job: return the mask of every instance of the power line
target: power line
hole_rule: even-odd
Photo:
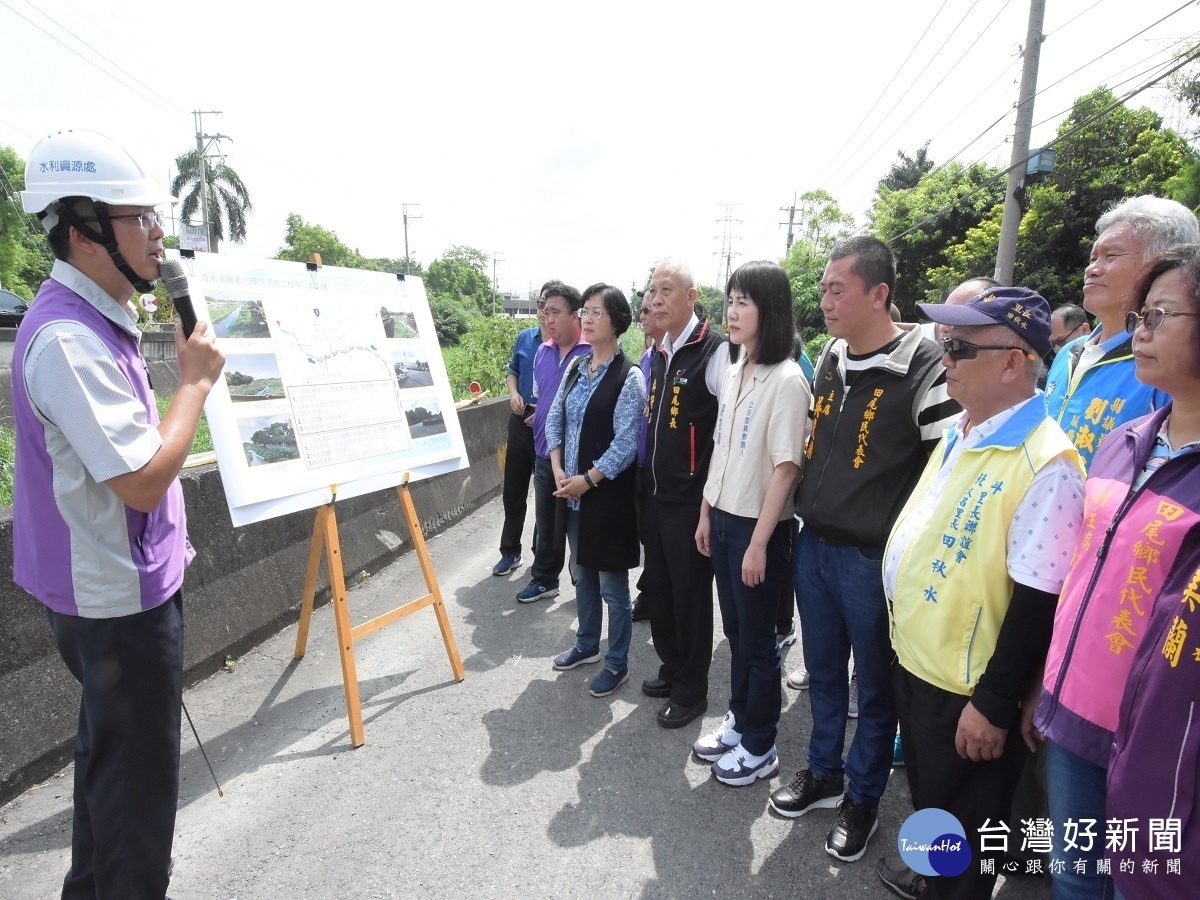
[[[142,99],[166,113],[175,115],[176,111],[165,107],[157,101],[119,79],[112,73],[67,43],[12,7],[6,0],[0,0],[0,5],[76,55],[81,59],[114,81],[136,94]],[[89,50],[94,49],[85,43]],[[124,70],[117,68],[125,75]]]
[[[947,4],[950,0],[944,0],[929,22],[920,36],[903,61],[862,119],[826,165],[820,171],[814,180],[820,183],[824,173],[840,156],[869,118],[872,113],[895,82],[896,79],[912,57]]]
[[[1093,4],[1074,16],[1070,19],[1043,35],[1043,40],[1062,30],[1090,11],[1104,1],[1102,0],[1097,0]]]
[[[1188,2],[1132,35],[1056,81],[1040,89],[1034,96],[1035,98],[1060,84],[1064,81],[1130,42],[1193,4],[1196,0],[1188,0]]]
[[[915,115],[950,76],[958,66],[969,58],[970,52],[991,28],[999,17],[1010,4],[1012,0],[1005,0],[1005,2],[971,44],[959,55],[955,62],[939,81],[908,115]],[[869,156],[853,171],[834,186],[835,190],[859,172],[875,156]],[[904,121],[899,125],[879,145],[890,145],[891,140],[908,122]]]
[[[1200,58],[1200,48],[1179,60],[1178,64],[1120,97],[1107,107],[1075,125],[1043,146],[1039,151],[1053,147],[1083,128],[1101,119],[1133,97],[1158,83],[1196,59]],[[983,181],[972,190],[936,211],[924,219],[892,237],[887,243],[891,243],[933,221],[1000,179],[1006,177],[1010,171],[1025,164],[1037,154],[1030,154],[1023,159]]]
[[[882,127],[884,123],[889,119],[899,106],[902,101],[908,94],[922,77],[929,71],[929,65],[935,61],[942,51],[940,48],[930,61],[902,92],[900,97],[892,107],[883,117],[879,122],[876,128]],[[970,7],[956,25],[949,35],[944,41],[942,47],[943,48],[950,42],[974,9],[978,4],[980,0],[974,0]],[[826,182],[833,179],[837,174],[857,156],[859,151],[856,151],[845,158],[839,166],[825,180]],[[821,186],[825,187],[825,182],[821,182]],[[872,141],[872,145],[877,146],[876,142]],[[834,187],[844,183],[845,179],[844,180]],[[1006,0],[1006,7],[1010,0]],[[963,58],[960,54],[959,62]],[[859,150],[864,149],[860,147]]]
[[[33,4],[31,0],[25,0],[26,4],[90,51],[98,56],[127,78],[144,88],[171,106],[181,115],[186,115],[185,111],[177,106],[169,99],[139,79],[82,38],[75,34],[60,22],[52,18]]]

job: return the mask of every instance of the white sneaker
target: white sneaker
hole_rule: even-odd
[[[730,710],[726,715],[720,726],[714,731],[703,736],[693,744],[693,751],[698,758],[707,762],[714,762],[739,745],[741,740],[741,733],[735,730],[735,720],[733,714]]]
[[[779,765],[776,748],[772,747],[766,754],[759,756],[752,755],[740,744],[714,763],[712,770],[714,776],[722,783],[733,786],[746,786],[761,778],[771,778],[779,772]]]
[[[801,667],[788,675],[786,678],[787,687],[797,690],[803,690],[808,688],[810,683],[810,675],[806,668]]]

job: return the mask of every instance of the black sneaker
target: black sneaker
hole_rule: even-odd
[[[792,783],[771,793],[769,800],[771,806],[781,815],[791,818],[802,816],[812,809],[825,808],[836,808],[843,797],[844,787],[842,779],[819,779],[813,776],[810,769],[806,768],[798,772]]]
[[[864,855],[868,841],[878,828],[877,806],[868,806],[856,803],[848,795],[843,799],[838,816],[832,829],[827,838],[825,848],[829,854],[845,862],[857,861]]]

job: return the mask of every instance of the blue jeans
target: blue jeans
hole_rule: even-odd
[[[805,526],[798,535],[793,558],[795,583],[806,666],[810,674],[809,694],[813,724],[807,761],[816,778],[848,779],[848,793],[856,803],[877,806],[888,781],[897,719],[891,677],[892,651],[882,577],[882,549],[839,546],[824,543]],[[852,648],[858,677],[859,716],[854,740],[844,762],[842,757],[848,714],[849,685],[848,664]]]
[[[1114,886],[1110,877],[1096,874],[1097,861],[1105,857],[1106,803],[1106,770],[1082,758],[1051,741],[1047,741],[1042,748],[1047,754],[1048,795],[1050,818],[1055,830],[1051,851],[1051,872],[1055,900],[1110,900],[1114,895]],[[1065,849],[1064,835],[1065,823],[1069,819],[1079,822],[1085,819],[1094,819],[1092,846],[1088,852],[1077,846],[1069,850]],[[1086,874],[1079,874],[1074,869],[1075,861],[1081,859],[1086,862]],[[1086,840],[1076,836],[1075,844],[1086,845]],[[1062,863],[1062,872],[1055,872],[1059,859]]]
[[[779,654],[776,643],[776,623],[781,585],[785,578],[790,548],[790,528],[787,522],[778,523],[768,542],[765,580],[755,587],[747,587],[742,580],[742,563],[758,520],[733,515],[714,508],[710,513],[711,527],[710,545],[724,633],[729,642],[731,657],[731,690],[729,704],[745,749],[756,756],[766,754],[775,744],[782,703]]]
[[[632,634],[632,611],[627,570],[602,571],[579,565],[576,561],[579,536],[579,510],[567,510],[567,533],[572,553],[570,572],[575,589],[579,626],[576,637],[576,650],[590,654],[598,651],[602,628],[603,604],[607,604],[609,612],[609,647],[605,657],[605,667],[618,674],[628,671],[628,655]]]

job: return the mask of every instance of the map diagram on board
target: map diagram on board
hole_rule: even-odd
[[[312,468],[385,455],[409,447],[410,438],[396,379],[391,353],[386,346],[379,312],[355,304],[347,310],[346,305],[301,294],[264,300],[264,311],[275,340],[275,353],[292,408],[292,421],[304,464]],[[366,339],[377,332],[378,341]]]
[[[209,322],[227,361],[221,379],[208,398],[206,411],[233,522],[239,525],[327,503],[336,487],[338,497],[348,497],[469,465],[422,281],[382,273],[328,267],[312,272],[300,263],[202,255],[183,261],[199,318]]]

